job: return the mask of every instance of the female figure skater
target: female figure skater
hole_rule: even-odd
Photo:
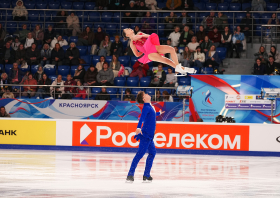
[[[160,45],[159,38],[157,34],[153,33],[150,35],[139,32],[135,35],[133,30],[129,28],[127,28],[123,30],[123,37],[131,39],[130,46],[133,52],[136,57],[139,57],[138,61],[144,63],[144,64],[149,62],[154,61],[160,62],[171,66],[175,68],[175,72],[182,73],[180,74],[186,75],[186,73],[194,73],[196,72],[194,68],[190,68],[184,67],[183,68],[181,64],[179,64],[177,56],[174,48],[170,46],[164,45]],[[162,54],[167,54],[165,53],[170,53],[171,55],[171,60],[167,58],[162,56]]]
[[[140,160],[145,154],[147,150],[149,154],[146,161],[146,165],[143,177],[143,181],[145,182],[146,181],[151,182],[153,178],[150,176],[150,172],[152,167],[154,158],[156,154],[156,151],[155,146],[153,140],[155,132],[156,126],[156,116],[158,116],[164,113],[160,109],[160,112],[156,112],[154,107],[151,104],[151,97],[147,94],[146,94],[142,91],[140,91],[137,96],[136,102],[144,104],[144,107],[143,107],[141,116],[136,130],[136,134],[134,137],[137,141],[140,140],[139,147],[137,152],[133,160],[129,171],[127,177],[126,181],[129,182],[133,182],[134,180],[134,176],[135,170]],[[142,128],[142,125],[143,121],[144,123]]]

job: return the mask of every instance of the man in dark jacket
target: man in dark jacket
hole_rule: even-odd
[[[102,87],[102,88],[101,92],[96,95],[95,100],[111,100],[110,97],[110,96],[107,92],[105,87]]]
[[[63,95],[62,93],[61,99],[71,99],[73,98],[73,94],[75,89],[75,87],[65,87],[64,89],[65,93]],[[72,78],[71,74],[69,74],[67,75],[67,79],[64,83],[64,85],[71,86],[76,86],[76,81],[72,79]]]
[[[79,59],[80,55],[79,50],[80,49],[76,48],[76,45],[73,41],[71,44],[70,42],[70,46],[67,50],[65,54],[64,64],[67,65],[71,66],[74,65],[78,65],[79,63]]]
[[[2,52],[1,56],[2,62],[4,65],[7,64],[13,64],[15,57],[15,52],[11,47],[11,46],[10,42],[7,42],[5,46],[2,50]]]
[[[164,82],[166,79],[166,74],[164,70],[161,69],[163,69],[163,65],[161,63],[158,65],[158,69],[155,74],[154,72],[153,75],[151,79],[152,80],[149,86],[152,87],[162,87],[164,83]]]
[[[26,51],[26,60],[29,66],[30,65],[36,65],[40,63],[40,52],[37,48],[37,46],[34,42]]]
[[[182,6],[181,4],[182,9],[189,10],[193,10],[194,5],[193,0],[182,0],[181,3],[182,1]]]
[[[18,84],[22,81],[22,77],[24,74],[25,73],[18,68],[18,64],[17,63],[13,63],[13,68],[11,68],[11,70],[9,72],[8,78],[10,83],[13,84]]]
[[[269,59],[269,61],[266,67],[266,74],[269,75],[274,75],[275,69],[279,69],[279,64],[275,62],[275,60],[273,56],[270,56]]]
[[[4,106],[0,107],[0,117],[11,117],[6,111]]]
[[[182,29],[185,25],[186,27],[186,25],[190,27],[190,29],[192,29],[192,25],[191,18],[188,14],[187,12],[182,12],[182,14],[178,19],[178,23],[180,23],[180,28]]]
[[[95,65],[91,65],[89,69],[88,67],[87,73],[86,71],[84,78],[85,86],[93,86],[97,85],[97,73],[98,75],[97,69],[93,66]]]
[[[241,21],[241,25],[240,23],[242,31],[243,32],[245,36],[251,36],[252,34],[252,29],[256,23],[254,18],[253,20],[250,13],[251,12],[247,12],[246,14],[246,18],[245,16]]]
[[[51,54],[51,58],[52,64],[56,65],[57,66],[62,65],[64,57],[64,50],[61,48],[59,43],[57,43],[56,42],[55,47],[52,51]]]
[[[50,45],[52,40],[54,39],[54,36],[55,38],[57,34],[53,28],[52,25],[49,25],[47,30],[45,31],[44,36],[44,43],[46,43]]]

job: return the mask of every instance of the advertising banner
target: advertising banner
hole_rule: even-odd
[[[0,144],[16,144],[39,145],[56,145],[56,121],[47,121],[25,120],[5,120],[1,119],[0,122]]]
[[[260,95],[225,95],[225,108],[227,109],[246,110],[271,110],[271,101],[262,99]],[[275,104],[273,104],[273,108],[275,111]]]
[[[185,149],[208,150],[220,150],[249,151],[249,126],[240,126],[214,125],[205,124],[201,125],[193,124],[178,124],[158,123],[157,126],[154,141],[156,147],[166,149]],[[137,127],[137,123],[127,123],[111,122],[107,123],[103,122],[91,122],[73,121],[73,131],[72,146],[99,147],[120,147],[129,148],[137,147],[139,143],[134,140],[135,130]]]

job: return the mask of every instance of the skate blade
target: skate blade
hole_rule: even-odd
[[[131,184],[135,181],[132,181],[126,180],[125,183],[129,183]]]
[[[152,183],[152,181],[146,180],[141,183]]]
[[[176,77],[187,76],[187,74],[177,74],[175,75]]]

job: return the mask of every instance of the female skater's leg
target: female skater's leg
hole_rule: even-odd
[[[128,176],[134,176],[135,170],[140,160],[145,154],[148,148],[149,148],[150,140],[142,136],[140,139],[139,147],[137,152],[132,162],[130,169],[128,173]]]
[[[171,66],[175,68],[176,66],[176,64],[171,60],[165,57],[164,57],[157,53],[152,53],[148,55],[148,57],[150,60],[166,64]]]
[[[172,61],[175,63],[175,66],[179,64],[177,55],[176,54],[175,49],[173,47],[166,45],[158,45],[156,46],[155,46],[157,51],[159,54],[163,54],[170,53]]]
[[[149,154],[146,161],[146,165],[144,173],[144,177],[145,175],[148,179],[150,176],[150,172],[153,164],[153,160],[154,160],[156,154],[156,150],[153,140],[151,140],[151,142],[149,146],[148,151]]]

